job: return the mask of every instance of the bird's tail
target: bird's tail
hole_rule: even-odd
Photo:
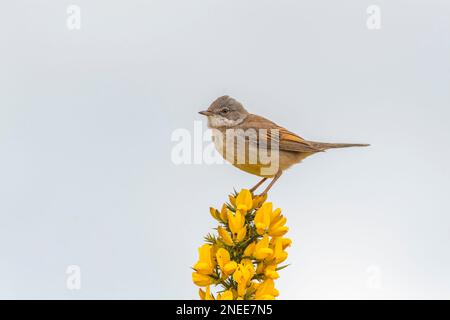
[[[370,144],[349,143],[327,143],[321,142],[307,141],[315,147],[319,149],[325,150],[328,149],[338,148],[357,147],[363,147],[370,146]]]

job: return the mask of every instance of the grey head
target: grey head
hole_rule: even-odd
[[[206,111],[200,111],[199,113],[208,117],[208,123],[209,127],[214,128],[221,128],[225,127],[229,128],[233,127],[242,123],[249,114],[242,105],[242,104],[233,98],[226,95],[220,97],[213,101],[209,107]]]

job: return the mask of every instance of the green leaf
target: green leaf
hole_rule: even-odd
[[[207,243],[214,244],[217,242],[217,238],[213,235],[209,233],[204,237],[204,241]]]
[[[274,270],[278,271],[283,269],[289,266],[291,264],[289,264],[279,267],[278,267]]]

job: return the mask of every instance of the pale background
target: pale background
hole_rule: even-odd
[[[293,245],[289,250],[290,267],[282,271],[277,286],[283,299],[333,298],[450,298],[450,234],[449,169],[450,108],[450,2],[446,0],[344,1],[230,0],[88,1],[15,1],[2,3],[0,17],[0,298],[54,298],[197,299],[197,289],[191,282],[191,267],[197,260],[197,248],[214,225],[207,207],[219,206],[233,188],[250,187],[258,180],[228,165],[173,165],[171,133],[178,128],[193,129],[193,121],[202,119],[197,113],[219,95],[229,94],[244,103],[250,111],[263,115],[307,138],[324,141],[372,143],[369,149],[336,150],[312,157],[283,175],[269,196],[287,217]],[[81,30],[68,30],[66,9],[71,3],[81,7]],[[67,265],[81,266],[81,290],[66,289]],[[368,30],[366,8],[373,4],[381,7],[381,30]]]

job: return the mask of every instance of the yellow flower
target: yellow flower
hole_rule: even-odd
[[[221,222],[227,222],[228,217],[227,216],[227,209],[228,211],[226,204],[223,204],[223,205],[220,212],[216,209],[212,207],[210,207],[210,213],[213,218]]]
[[[241,228],[236,237],[236,242],[239,243],[245,238],[247,231],[247,229],[245,225],[243,228]]]
[[[266,259],[267,262],[278,264],[282,262],[287,259],[288,254],[283,249],[283,242],[282,238],[274,238],[273,240],[272,238],[271,246],[273,250],[273,253],[269,256]]]
[[[244,238],[246,234],[245,218],[243,214],[238,210],[234,215],[231,211],[228,211],[228,221],[229,227],[233,235],[233,239],[234,239],[238,242],[242,241]]]
[[[206,286],[210,285],[214,283],[214,279],[212,278],[208,275],[201,274],[197,272],[193,272],[192,275],[192,279],[195,284],[199,286]]]
[[[253,203],[252,195],[251,195],[250,191],[246,189],[242,189],[238,195],[237,195],[235,203],[236,205],[236,209],[242,211],[245,215],[248,211],[252,209]]]
[[[275,279],[279,278],[279,275],[276,269],[277,267],[278,266],[274,264],[270,264],[268,265],[262,261],[258,263],[256,270],[256,274],[265,276],[265,278]]]
[[[263,261],[262,261],[258,263],[257,266],[256,270],[256,274],[261,275],[259,274],[264,274],[264,270],[265,266]]]
[[[271,300],[276,299],[274,298],[279,295],[278,290],[275,289],[273,279],[267,279],[258,285],[255,294],[255,300]]]
[[[262,260],[269,256],[273,254],[273,249],[269,248],[269,239],[267,233],[262,239],[257,242],[254,249],[253,256],[258,260]]]
[[[193,267],[192,280],[199,288],[199,295],[202,300],[235,300],[258,299],[275,299],[278,293],[274,286],[274,279],[279,278],[278,265],[288,257],[285,249],[291,245],[292,241],[282,236],[289,230],[286,226],[286,219],[281,213],[281,209],[273,209],[272,203],[266,202],[267,196],[253,196],[249,190],[243,189],[237,194],[229,196],[229,204],[223,204],[220,210],[213,208],[209,210],[212,217],[220,223],[216,229],[218,235],[208,235],[204,238],[206,243],[199,248],[199,258]],[[218,290],[218,294],[213,294],[212,290]],[[219,290],[211,288],[215,285]]]
[[[284,250],[292,244],[292,240],[288,238],[282,238],[282,246],[283,250]]]
[[[277,266],[273,264],[274,265],[269,265],[265,267],[264,274],[266,277],[267,278],[271,279],[275,279],[279,278],[279,275],[276,269]]]
[[[213,259],[213,248],[211,245],[205,244],[198,249],[199,253],[199,261],[193,266],[194,270],[201,274],[208,275],[213,273],[215,265],[215,263]]]
[[[256,227],[257,232],[259,235],[263,235],[269,227],[272,210],[272,203],[268,202],[269,203],[264,203],[257,211],[254,218],[254,222]]]
[[[217,262],[225,277],[232,273],[236,270],[237,266],[237,264],[235,261],[231,261],[229,252],[225,249],[223,248],[219,248],[216,253],[216,256]]]
[[[273,224],[277,222],[282,216],[281,214],[281,210],[282,209],[278,208],[276,209],[272,212],[271,213],[271,224]]]
[[[216,253],[216,259],[220,269],[223,271],[225,264],[226,264],[231,261],[229,252],[225,249],[223,248],[219,248]]]
[[[217,229],[220,236],[222,240],[225,244],[229,246],[233,246],[234,244],[232,239],[230,235],[224,228],[220,227],[217,228]]]
[[[232,273],[236,270],[237,266],[237,263],[235,261],[231,261],[225,265],[223,270],[224,274],[228,275]]]
[[[252,262],[248,259],[245,259],[241,261],[236,270],[233,274],[233,279],[237,282],[238,286],[237,291],[238,296],[241,297],[245,295],[247,288],[247,287],[255,273],[254,267]]]
[[[217,300],[233,300],[234,296],[233,298],[233,292],[231,290],[227,290],[223,292],[218,294],[217,296]]]
[[[233,235],[235,236],[244,225],[245,223],[245,217],[240,213],[242,212],[238,211],[234,214],[230,211],[228,210],[227,215],[228,213],[228,221],[229,227]]]
[[[259,208],[265,202],[267,198],[267,194],[266,194],[262,196],[259,195],[254,197],[253,200],[252,208],[255,209]]]
[[[253,299],[254,295],[259,284],[258,282],[252,280],[247,290],[246,295],[248,299]]]
[[[214,300],[214,298],[211,293],[210,290],[210,286],[207,286],[206,289],[206,291],[203,291],[200,287],[199,290],[199,295],[202,301],[203,300]]]
[[[222,222],[227,222],[228,218],[227,213],[228,210],[226,204],[223,204],[223,205],[219,214],[219,217]]]
[[[255,247],[256,243],[254,242],[253,242],[249,244],[244,251],[244,252],[243,256],[246,257],[251,257],[253,254]]]
[[[236,198],[234,196],[230,195],[227,197],[229,197],[229,201],[232,206],[235,207],[236,207]]]
[[[281,211],[280,209],[276,209],[272,214],[271,216],[271,220],[269,229],[268,234],[273,237],[280,237],[287,233],[289,229],[285,226],[286,220],[286,218],[281,215]]]
[[[218,210],[212,207],[210,207],[210,213],[213,218],[217,220],[220,220],[219,214]]]

